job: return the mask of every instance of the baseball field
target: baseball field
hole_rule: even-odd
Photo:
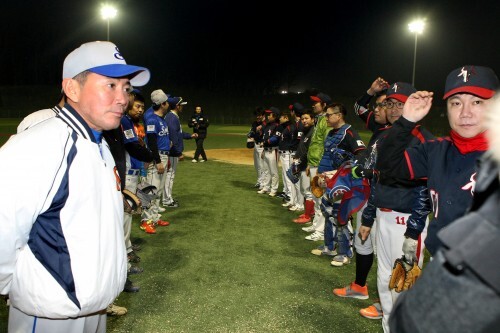
[[[340,299],[332,294],[332,288],[347,285],[354,277],[354,264],[338,268],[330,266],[330,259],[311,255],[310,251],[322,243],[306,241],[300,226],[290,221],[298,215],[283,209],[280,199],[258,194],[253,187],[256,177],[252,162],[251,150],[245,148],[247,126],[223,126],[211,125],[206,143],[208,163],[191,163],[194,141],[186,141],[186,158],[178,167],[173,192],[181,207],[168,209],[162,216],[172,224],[167,227],[159,227],[156,235],[148,235],[140,230],[135,218],[131,239],[142,246],[140,266],[144,268],[144,272],[129,278],[142,289],[136,294],[122,293],[115,303],[128,308],[126,316],[108,318],[108,332],[372,332],[382,332],[380,321],[372,321],[359,316],[358,310],[371,304],[376,297],[376,275],[374,266],[368,281],[370,296],[369,300]],[[0,145],[13,132],[18,120],[1,120],[0,125]],[[7,332],[7,306],[0,301],[0,332]],[[367,142],[367,133],[362,133],[363,139]]]

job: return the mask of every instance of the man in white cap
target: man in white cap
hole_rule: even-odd
[[[62,88],[67,99],[59,114],[12,137],[1,149],[0,181],[4,190],[0,197],[3,207],[0,213],[0,294],[8,294],[10,298],[9,332],[106,332],[106,308],[124,288],[127,267],[123,228],[123,207],[120,180],[108,143],[102,137],[102,131],[117,128],[128,104],[128,93],[134,86],[140,86],[149,82],[150,74],[146,68],[127,65],[115,44],[108,42],[92,42],[81,45],[67,56],[63,66]]]

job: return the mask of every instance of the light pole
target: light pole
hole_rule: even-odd
[[[117,9],[110,5],[103,5],[100,12],[103,19],[107,21],[107,41],[111,40],[110,39],[110,19],[116,17],[117,13]]]
[[[413,70],[412,81],[412,85],[415,86],[415,76],[416,64],[417,44],[418,34],[422,33],[424,29],[425,23],[423,20],[416,20],[412,22],[408,24],[408,25],[410,32],[416,33],[415,34],[415,40],[414,53]]]

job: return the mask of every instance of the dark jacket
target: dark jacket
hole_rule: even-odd
[[[191,116],[189,123],[188,121],[188,127],[193,128],[193,133],[197,133],[198,134],[198,138],[206,138],[207,134],[207,129],[209,125],[208,117],[207,119],[202,113],[198,114],[196,113]]]

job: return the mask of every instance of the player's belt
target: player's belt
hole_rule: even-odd
[[[139,175],[140,170],[138,169],[130,169],[127,171],[127,175]]]
[[[393,210],[392,209],[384,208],[379,208],[381,211],[386,212],[392,212]]]
[[[167,155],[169,154],[169,151],[167,150],[159,150],[158,152],[160,153],[158,154]]]
[[[290,150],[279,150],[279,153],[293,153],[296,151]]]

